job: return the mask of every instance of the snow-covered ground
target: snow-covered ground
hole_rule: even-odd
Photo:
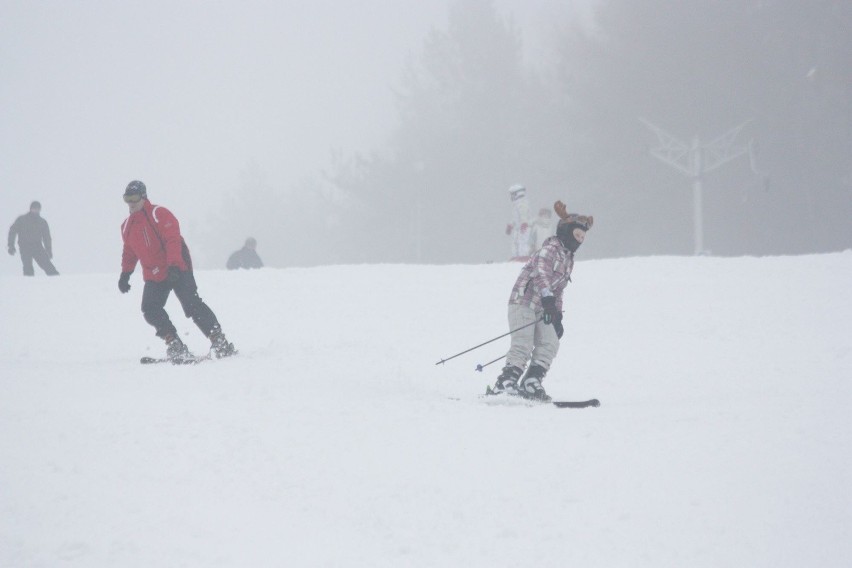
[[[852,546],[852,251],[834,254],[765,258],[638,258],[578,262],[566,295],[566,337],[544,386],[556,399],[600,398],[601,408],[578,410],[498,404],[478,397],[499,371],[499,361],[479,374],[474,368],[505,353],[508,337],[439,366],[435,362],[507,331],[505,303],[519,264],[436,266],[372,265],[239,272],[203,271],[196,274],[202,293],[242,355],[193,367],[141,366],[137,359],[165,351],[139,312],[142,284],[137,270],[129,295],[118,294],[115,274],[0,278],[0,567],[433,566],[848,567]],[[168,308],[190,348],[206,353],[207,343],[171,298]]]

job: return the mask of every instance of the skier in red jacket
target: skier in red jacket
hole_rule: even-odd
[[[124,192],[124,201],[128,204],[130,214],[121,227],[123,246],[121,274],[118,284],[119,291],[126,294],[130,289],[129,279],[138,262],[142,264],[144,285],[142,300],[142,310],[145,320],[155,328],[157,336],[163,338],[167,345],[167,358],[176,364],[195,362],[195,358],[179,338],[177,331],[164,308],[169,294],[173,289],[186,314],[211,341],[211,352],[218,358],[234,355],[236,351],[232,343],[228,342],[214,313],[199,297],[192,269],[191,257],[187,246],[181,235],[179,224],[175,216],[165,207],[154,205],[148,200],[146,186],[140,181],[131,181]]]

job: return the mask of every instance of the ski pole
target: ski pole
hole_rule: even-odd
[[[539,318],[532,322],[512,330],[509,332],[499,336],[473,347],[442,360],[436,362],[436,365],[442,364],[459,356],[463,354],[467,353],[492,342],[509,335],[515,332],[535,324],[539,322],[543,318]]]
[[[483,371],[484,367],[488,366],[506,357],[505,353],[504,355],[501,356],[487,363],[483,364],[479,364],[477,365],[475,370],[481,372]]]

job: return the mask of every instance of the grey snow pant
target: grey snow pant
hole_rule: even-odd
[[[534,324],[514,332],[511,336],[511,346],[506,358],[507,364],[524,370],[528,362],[539,365],[548,370],[559,349],[559,340],[552,324],[544,324],[541,320]],[[508,304],[508,318],[510,329],[516,329],[536,321],[543,314],[535,312],[532,308],[515,304]]]

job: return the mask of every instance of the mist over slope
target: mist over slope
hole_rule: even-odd
[[[505,304],[520,264],[430,266],[374,265],[197,272],[199,290],[241,352],[239,357],[190,367],[140,366],[138,357],[165,351],[139,310],[143,282],[134,273],[131,293],[120,295],[114,274],[0,278],[0,319],[5,322],[0,363],[0,566],[451,566],[685,566],[837,566],[852,554],[850,419],[852,364],[852,251],[834,254],[761,258],[665,257],[578,261],[565,297],[566,335],[544,386],[555,399],[600,398],[602,407],[580,411],[507,404],[478,397],[499,371],[500,361],[479,374],[474,368],[505,353],[507,337],[439,366],[435,362],[507,331]],[[208,344],[171,298],[167,308],[187,344],[200,354]]]

